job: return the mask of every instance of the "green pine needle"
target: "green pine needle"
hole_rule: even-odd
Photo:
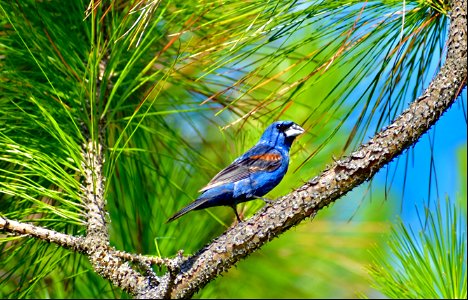
[[[373,280],[373,286],[388,297],[400,299],[415,299],[419,298],[432,299],[467,299],[467,275],[466,271],[467,259],[466,219],[458,210],[457,206],[448,200],[438,204],[434,210],[426,210],[426,221],[422,224],[418,234],[415,234],[411,226],[407,226],[401,222],[393,229],[388,242],[388,254],[378,250],[374,251],[375,261],[369,269],[370,274]]]

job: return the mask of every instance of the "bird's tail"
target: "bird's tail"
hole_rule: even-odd
[[[176,213],[165,222],[168,223],[173,221],[176,219],[197,208],[201,205],[205,203],[204,199],[199,199],[191,203]]]

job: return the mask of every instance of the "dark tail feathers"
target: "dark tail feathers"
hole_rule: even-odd
[[[168,223],[173,221],[176,219],[197,208],[204,203],[206,199],[199,199],[191,203],[176,213],[165,222]]]

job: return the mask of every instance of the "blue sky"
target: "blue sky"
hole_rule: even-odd
[[[413,223],[415,216],[415,204],[421,209],[428,200],[429,173],[431,154],[431,139],[433,143],[433,154],[438,191],[438,195],[436,189],[435,178],[432,179],[430,203],[434,203],[437,198],[444,199],[447,195],[450,199],[455,200],[460,188],[460,184],[464,184],[459,179],[459,163],[457,154],[460,148],[467,146],[467,125],[466,121],[467,101],[467,90],[465,88],[462,94],[452,106],[439,120],[419,141],[414,147],[411,157],[414,162],[409,164],[403,204],[402,219],[409,222]],[[403,178],[404,174],[404,168],[400,167],[397,172],[397,177]],[[401,191],[402,187],[402,180],[396,182],[395,191]],[[380,181],[385,182],[385,175],[380,172],[377,178]]]

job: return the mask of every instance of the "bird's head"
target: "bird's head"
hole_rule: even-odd
[[[261,138],[261,142],[269,144],[273,146],[279,145],[281,144],[285,146],[290,147],[296,136],[302,134],[305,130],[297,124],[291,121],[278,121],[273,123],[266,129]]]

